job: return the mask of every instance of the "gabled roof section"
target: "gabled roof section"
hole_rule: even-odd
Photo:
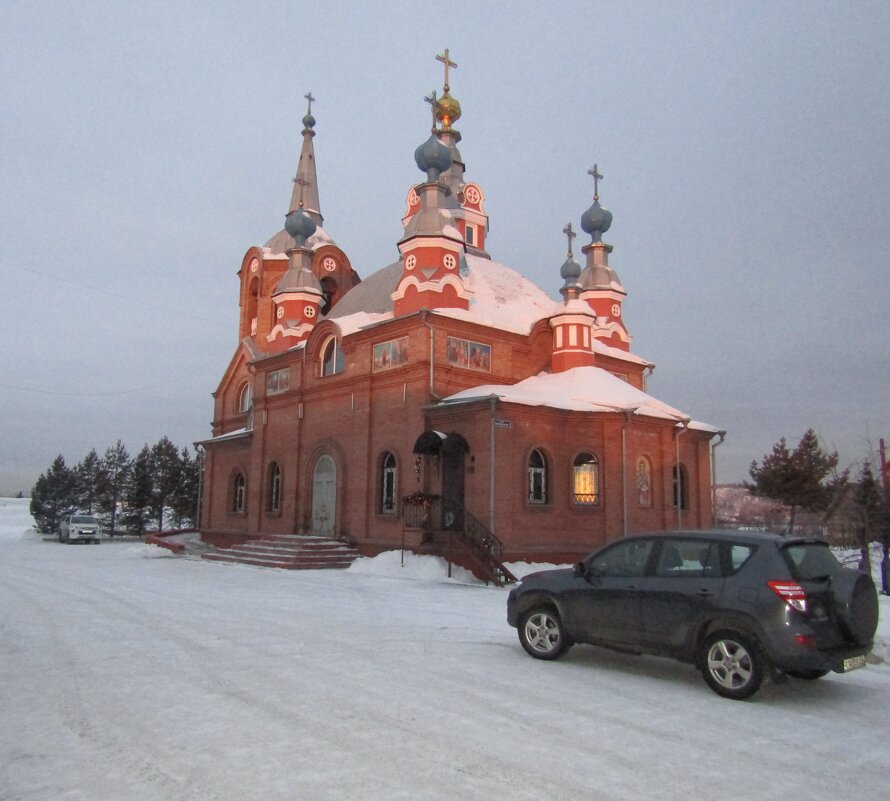
[[[252,362],[262,355],[250,337],[246,337],[241,340],[238,347],[232,357],[214,395],[217,396],[229,386],[238,368],[244,364],[247,364]]]

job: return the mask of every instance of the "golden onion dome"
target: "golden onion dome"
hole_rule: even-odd
[[[437,101],[436,114],[436,118],[441,124],[444,129],[448,129],[461,117],[461,110],[460,103],[446,90],[442,97]]]

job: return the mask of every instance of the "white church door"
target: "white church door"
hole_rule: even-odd
[[[329,455],[322,455],[316,463],[313,478],[312,521],[312,533],[325,536],[334,536],[336,512],[336,466],[334,461]]]

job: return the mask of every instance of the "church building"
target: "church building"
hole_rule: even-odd
[[[613,246],[603,241],[613,217],[599,202],[599,171],[593,167],[594,203],[579,216],[586,239],[576,260],[573,223],[566,225],[567,256],[554,259],[552,296],[494,258],[488,249],[484,190],[466,176],[456,125],[462,111],[449,86],[449,69],[456,67],[445,50],[443,93],[431,95],[432,133],[413,153],[421,181],[408,189],[397,261],[361,278],[324,226],[315,161],[311,92],[294,188],[283,231],[245,253],[239,273],[239,344],[215,392],[212,437],[203,442],[201,533],[206,542],[224,546],[279,534],[312,534],[340,538],[366,554],[396,548],[443,553],[496,566],[507,560],[560,561],[579,558],[599,544],[634,532],[711,526],[713,449],[723,434],[646,393],[646,379],[655,365],[633,353],[622,315],[627,292],[610,261]]]

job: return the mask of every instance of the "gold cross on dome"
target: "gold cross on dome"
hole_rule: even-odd
[[[308,102],[308,109],[307,114],[311,114],[311,104],[317,100],[312,96],[311,91],[303,96]]]
[[[563,228],[563,233],[566,234],[568,242],[568,256],[570,257],[573,255],[572,250],[572,241],[577,235],[573,230],[571,222],[570,221],[564,229]]]
[[[598,191],[598,184],[599,180],[602,180],[604,176],[598,172],[598,165],[595,163],[592,169],[588,170],[588,174],[594,178],[595,184],[595,189],[594,200],[599,200]]]
[[[447,47],[442,54],[436,55],[436,59],[444,64],[444,91],[449,92],[449,82],[448,73],[449,67],[456,68],[458,65],[450,60],[449,55],[449,50]]]
[[[425,102],[430,103],[432,112],[432,131],[436,132],[436,124],[437,120],[436,115],[438,108],[437,92],[433,90],[430,95],[424,98]]]

